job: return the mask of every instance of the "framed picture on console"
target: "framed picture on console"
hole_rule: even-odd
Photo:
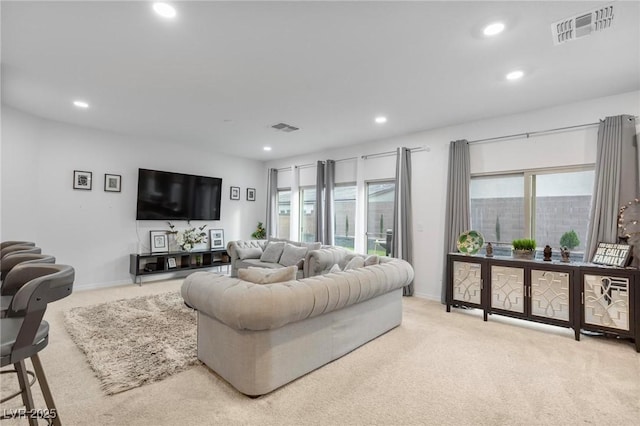
[[[167,231],[150,231],[150,253],[156,253],[167,252],[169,251],[168,236]]]
[[[176,259],[173,257],[171,257],[167,259],[167,267],[170,269],[176,268],[177,266]]]
[[[240,200],[240,187],[231,186],[230,189],[230,199],[233,200]]]
[[[211,248],[212,250],[217,249],[224,249],[225,245],[224,240],[224,230],[222,229],[210,229],[210,236]]]
[[[255,188],[247,188],[247,201],[255,201],[256,199],[256,192]]]

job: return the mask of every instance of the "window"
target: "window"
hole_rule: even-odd
[[[316,191],[315,187],[300,188],[300,201],[301,199],[300,208],[300,241],[305,242],[312,242],[316,241]]]
[[[558,170],[531,170],[516,174],[471,177],[470,193],[471,227],[484,235],[486,241],[503,243],[509,247],[512,240],[519,238],[534,238],[539,248],[549,245],[557,250],[571,240],[576,245],[569,249],[580,252],[584,250],[591,204],[591,196],[594,178],[594,171],[592,167],[566,168]],[[564,233],[572,234],[573,230],[578,238],[563,237]]]
[[[356,196],[357,188],[355,184],[341,184],[334,187],[334,244],[352,250],[354,249],[355,222],[356,204]]]
[[[471,228],[478,231],[484,236],[485,240],[494,243],[499,243],[503,242],[510,245],[513,239],[523,238],[527,235],[525,231],[524,200],[524,174],[510,175],[492,176],[472,178],[470,185],[470,200]]]
[[[394,208],[395,186],[394,181],[385,181],[381,182],[373,182],[367,183],[367,254],[373,254],[386,255],[386,237],[387,231],[392,229],[394,218]]]
[[[534,235],[539,247],[547,245],[559,248],[566,244],[571,251],[584,252],[585,246],[595,173],[593,169],[572,172],[558,173],[550,173],[534,175],[535,200],[534,205],[535,217]],[[570,235],[573,230],[578,238],[563,237],[566,233]]]
[[[291,194],[291,190],[287,189],[285,190],[278,190],[277,199],[278,222],[277,223],[277,238],[290,239]]]

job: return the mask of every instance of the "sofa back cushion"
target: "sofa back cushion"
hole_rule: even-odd
[[[283,252],[286,242],[274,242],[270,241],[266,246],[263,252],[259,259],[264,262],[278,263]]]
[[[278,238],[274,237],[270,237],[268,242],[283,242],[299,247],[305,247],[309,250],[316,250],[321,248],[323,243],[319,242],[301,242]]]
[[[238,277],[242,280],[258,284],[270,284],[295,280],[298,268],[295,265],[277,269],[268,269],[257,267],[252,267],[245,269],[239,269],[238,273]]]
[[[285,246],[279,261],[277,262],[284,266],[291,266],[295,265],[297,266],[300,261],[303,260],[308,250],[306,247],[298,247],[294,245],[287,243]]]

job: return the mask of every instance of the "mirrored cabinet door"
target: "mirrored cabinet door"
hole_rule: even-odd
[[[585,324],[589,324],[628,331],[630,328],[630,303],[629,292],[630,280],[626,277],[617,277],[613,276],[585,274],[583,280],[584,314],[584,320]]]
[[[482,265],[477,263],[454,261],[453,264],[453,300],[456,301],[481,304],[482,288]]]
[[[531,269],[531,314],[535,316],[566,321],[570,321],[570,278],[569,273],[558,271]]]
[[[491,307],[497,309],[520,313],[525,313],[524,294],[524,268],[493,265],[491,267]]]

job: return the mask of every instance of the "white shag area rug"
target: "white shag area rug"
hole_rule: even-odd
[[[65,327],[78,347],[86,354],[89,363],[99,379],[106,394],[111,395],[160,380],[199,363],[197,359],[196,324],[196,312],[186,307],[178,291],[104,303],[91,306],[74,308],[64,313]]]

